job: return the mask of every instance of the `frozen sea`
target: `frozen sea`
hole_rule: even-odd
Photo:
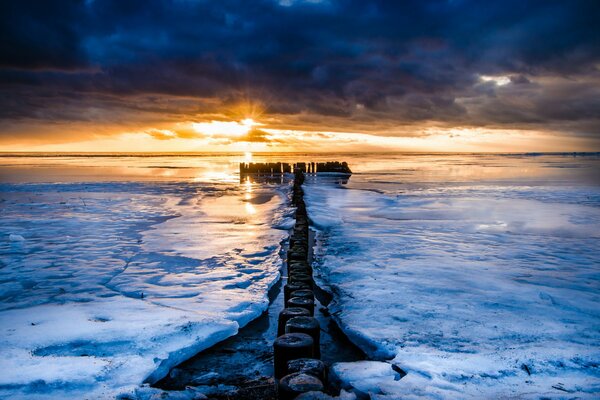
[[[208,347],[232,335],[268,308],[267,290],[279,279],[280,246],[293,222],[288,200],[290,183],[286,178],[271,182],[241,182],[237,172],[240,156],[148,157],[6,157],[0,157],[0,349],[0,398],[78,398],[100,399],[134,392],[142,382],[153,382],[163,377],[172,367]]]
[[[372,399],[453,398],[600,398],[600,155],[382,155],[348,160],[355,173],[346,183],[327,175],[306,180],[305,198],[313,225],[320,230],[316,270],[322,285],[327,285],[335,298],[329,309],[351,339],[375,361],[337,364],[333,371],[349,387],[370,395]]]
[[[431,398],[595,398],[600,396],[600,155],[413,155],[407,154],[281,155],[255,156],[255,161],[347,160],[355,173],[346,183],[331,175],[307,179],[305,186],[309,215],[319,234],[315,269],[320,283],[334,294],[330,310],[349,337],[369,355],[370,361],[336,364],[333,370],[353,391],[367,393],[374,399]],[[241,155],[186,155],[85,157],[49,154],[44,156],[0,156],[0,353],[0,399],[108,398],[138,392],[141,384],[162,378],[173,366],[233,334],[268,308],[267,290],[279,280],[281,244],[294,221],[288,204],[290,183],[287,179],[256,182],[241,180],[237,172]]]

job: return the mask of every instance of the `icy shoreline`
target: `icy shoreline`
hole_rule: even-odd
[[[596,230],[600,222],[600,192],[595,188],[524,187],[515,191],[507,184],[503,188],[481,185],[474,187],[430,188],[412,195],[341,188],[327,179],[317,179],[304,185],[310,219],[319,230],[319,278],[328,285],[334,297],[329,309],[349,338],[376,360],[389,360],[390,364],[344,363],[333,368],[361,390],[380,398],[481,398],[512,396],[527,398],[576,396],[592,399],[600,393],[598,366],[600,360],[599,267],[600,238]],[[402,377],[393,371],[390,363],[409,373]]]
[[[261,314],[268,307],[267,291],[279,278],[279,244],[287,234],[285,230],[293,223],[287,208],[287,187],[277,185],[93,183],[73,184],[0,185],[3,208],[0,231],[1,268],[4,277],[0,283],[0,348],[3,354],[0,366],[5,373],[0,377],[0,398],[113,398],[120,394],[133,394],[142,382],[153,382],[163,377],[171,368],[202,350],[237,333],[239,329]],[[23,241],[11,240],[11,235],[23,236]]]

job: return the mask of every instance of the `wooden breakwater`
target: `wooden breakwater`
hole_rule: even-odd
[[[268,175],[261,174],[244,176],[243,181],[272,182],[293,182],[291,203],[295,208],[296,223],[289,233],[288,245],[281,254],[284,260],[281,283],[273,286],[269,292],[269,311],[246,326],[236,335],[206,350],[173,369],[168,376],[153,386],[166,390],[184,390],[187,386],[220,387],[210,398],[225,400],[234,398],[240,400],[275,400],[278,396],[282,399],[291,398],[308,388],[313,389],[323,387],[328,394],[339,394],[339,382],[328,377],[328,367],[334,363],[360,360],[364,359],[364,354],[349,341],[331,318],[326,308],[331,298],[313,282],[311,266],[313,239],[303,195],[302,185],[305,178],[311,181],[316,175],[306,175],[298,168],[294,174]],[[275,339],[287,333],[307,333],[314,342],[302,348],[302,338],[287,338],[277,345],[276,372],[279,379],[274,379],[273,368]],[[321,397],[309,394],[300,394],[300,400],[315,400]],[[334,179],[344,182],[349,178],[349,174],[342,174]],[[295,353],[294,346],[301,349]],[[265,343],[264,338],[271,338]]]
[[[326,366],[320,359],[320,344],[321,328],[318,320],[314,317],[315,307],[315,296],[313,290],[315,286],[312,276],[312,268],[309,262],[309,222],[303,196],[302,184],[304,180],[305,171],[296,165],[294,173],[293,195],[292,200],[296,210],[296,222],[289,241],[289,249],[287,253],[287,268],[288,272],[287,283],[283,286],[285,307],[278,316],[278,333],[273,345],[274,365],[274,374],[277,381],[278,399],[283,400],[290,400],[310,391],[321,391],[325,390],[326,374]],[[346,163],[345,168],[349,171]],[[343,165],[339,163],[334,165]]]
[[[313,174],[318,173],[330,173],[351,174],[352,172],[346,162],[331,161],[329,162],[308,162],[286,163],[279,162],[269,163],[248,163],[244,162],[239,165],[240,176],[250,174],[273,175],[292,173],[292,171],[299,171],[303,173]]]

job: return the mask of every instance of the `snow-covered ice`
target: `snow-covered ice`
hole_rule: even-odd
[[[332,291],[334,299],[329,308],[351,339],[376,360],[389,360],[389,364],[342,363],[334,368],[359,390],[370,392],[373,398],[574,398],[597,398],[600,394],[600,210],[599,157],[577,158],[565,156],[512,157],[492,156],[440,157],[437,163],[412,157],[416,167],[400,157],[383,161],[373,158],[350,166],[358,171],[345,186],[332,177],[309,178],[304,186],[309,216],[320,233],[317,266],[320,281]],[[393,364],[408,374],[399,379],[390,368]]]
[[[287,204],[288,184],[242,184],[217,179],[213,182],[119,182],[32,184],[0,183],[0,371],[0,398],[79,398],[84,399],[113,398],[118,394],[135,393],[144,381],[153,382],[167,374],[170,368],[208,347],[232,335],[267,308],[267,290],[279,279],[280,243],[293,223]]]
[[[348,335],[377,361],[338,364],[333,369],[354,391],[371,393],[372,398],[573,398],[595,398],[600,391],[600,331],[599,158],[566,156],[361,155],[343,157],[357,173],[344,185],[336,185],[334,176],[307,181],[306,194],[310,216],[319,227],[318,278],[330,286],[335,300],[329,307]],[[267,289],[279,278],[279,245],[293,221],[285,204],[286,184],[239,184],[234,173],[237,161],[225,156],[124,158],[118,156],[84,159],[77,157],[1,158],[0,183],[0,366],[0,398],[110,398],[123,393],[142,398],[162,398],[160,391],[139,384],[160,378],[172,366],[216,342],[230,336],[267,307]],[[24,184],[20,181],[49,181],[59,177],[72,183]],[[194,391],[171,393],[173,398],[193,397]],[[260,161],[294,161],[281,155]],[[316,161],[332,159],[327,155],[310,157]]]

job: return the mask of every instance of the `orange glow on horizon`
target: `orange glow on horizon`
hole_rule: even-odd
[[[379,132],[354,132],[272,128],[273,121],[265,117],[266,122],[260,122],[254,118],[246,116],[237,120],[212,120],[204,122],[179,122],[168,125],[132,130],[126,132],[104,133],[98,136],[91,135],[80,141],[71,140],[54,143],[19,143],[2,145],[3,152],[229,152],[242,153],[246,162],[252,162],[252,153],[261,152],[400,152],[540,152],[563,151],[591,151],[599,147],[599,142],[592,143],[589,138],[565,135],[559,132],[535,130],[493,128],[461,126],[451,127],[426,124],[411,126],[399,126],[396,130],[390,129]]]

